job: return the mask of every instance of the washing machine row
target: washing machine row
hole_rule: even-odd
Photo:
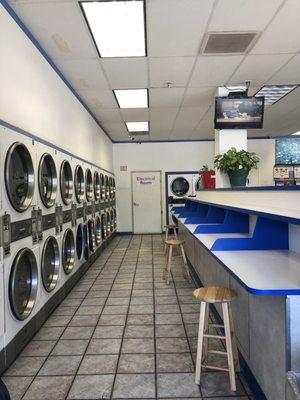
[[[113,176],[94,166],[58,151],[51,147],[6,128],[0,128],[0,170],[5,173],[0,185],[0,234],[1,255],[0,266],[0,353],[11,343],[14,338],[36,315],[49,301],[54,294],[65,286],[69,279],[110,236],[115,231],[116,225],[115,196],[115,181]],[[0,356],[0,371],[3,369]]]

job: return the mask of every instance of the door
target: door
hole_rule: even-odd
[[[162,221],[161,189],[161,171],[143,171],[141,172],[132,172],[132,197],[133,219],[133,231],[135,234],[148,233],[161,233],[162,229],[161,225]]]

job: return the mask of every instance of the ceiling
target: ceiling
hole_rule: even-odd
[[[121,58],[99,58],[78,2],[74,0],[11,0],[9,3],[88,106],[103,127],[114,141],[127,141],[129,136],[124,121],[150,121],[150,137],[145,137],[140,140],[196,140],[213,138],[213,105],[217,86],[240,84],[252,79],[250,94],[254,93],[265,84],[300,84],[300,0],[146,0],[147,57]],[[265,111],[264,129],[248,131],[248,136],[283,136],[300,130],[300,87]],[[200,49],[205,33],[219,31],[260,31],[259,38],[248,54],[239,55],[200,55]],[[149,109],[119,109],[111,89],[149,88]],[[167,82],[172,82],[171,87],[167,87]]]

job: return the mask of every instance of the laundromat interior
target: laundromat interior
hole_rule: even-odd
[[[141,400],[300,400],[300,0],[0,0],[0,400]]]

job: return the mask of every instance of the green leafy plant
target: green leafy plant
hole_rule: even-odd
[[[243,150],[238,151],[233,147],[226,152],[227,153],[216,155],[214,162],[215,167],[222,172],[227,173],[231,171],[249,171],[252,169],[257,169],[259,161],[259,157],[253,152],[250,152]]]
[[[206,164],[202,166],[199,172],[201,175],[204,171],[205,172],[209,171],[209,168],[207,164]]]

